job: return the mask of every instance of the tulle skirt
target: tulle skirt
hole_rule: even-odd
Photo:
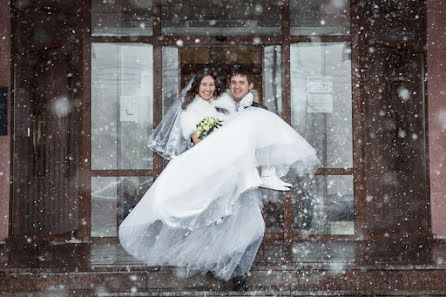
[[[119,238],[122,246],[133,256],[151,266],[173,266],[185,268],[187,276],[198,272],[202,273],[211,272],[218,278],[225,280],[237,276],[245,275],[249,271],[263,236],[265,227],[262,215],[263,197],[258,189],[262,182],[258,170],[259,166],[274,166],[280,176],[310,172],[319,164],[315,151],[299,134],[274,113],[258,108],[250,108],[226,118],[222,127],[216,130],[198,144],[171,161],[141,200],[119,227]]]

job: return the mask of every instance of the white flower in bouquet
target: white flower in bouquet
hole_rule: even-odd
[[[208,135],[216,128],[217,128],[221,126],[221,121],[220,121],[215,118],[211,117],[207,117],[203,119],[196,125],[197,131],[197,135],[199,139],[203,139],[204,137]]]

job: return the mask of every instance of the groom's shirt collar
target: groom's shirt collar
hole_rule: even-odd
[[[237,111],[239,111],[243,110],[247,107],[251,106],[254,98],[252,93],[247,93],[249,94],[245,95],[239,103],[237,103]]]

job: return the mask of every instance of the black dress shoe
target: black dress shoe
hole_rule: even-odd
[[[238,276],[240,277],[235,277],[232,279],[234,284],[234,291],[243,292],[249,291],[248,290],[248,286],[246,282],[246,276]]]

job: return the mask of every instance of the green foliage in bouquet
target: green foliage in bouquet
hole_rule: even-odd
[[[213,117],[207,117],[203,119],[196,125],[197,131],[197,135],[199,139],[203,139],[206,136],[210,134],[214,129],[220,127],[223,123],[217,119]]]

